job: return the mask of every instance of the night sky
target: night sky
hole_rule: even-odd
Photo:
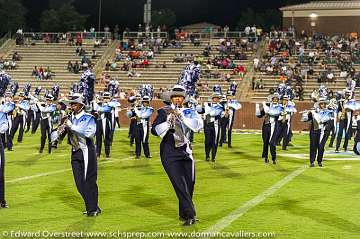
[[[152,0],[153,9],[158,9],[169,8],[176,12],[178,26],[194,23],[202,21],[207,21],[218,25],[234,27],[239,18],[240,14],[248,8],[252,8],[255,12],[267,9],[277,9],[285,5],[298,3],[309,2],[304,0],[224,0]],[[143,21],[143,5],[147,0],[102,0],[102,25],[106,24],[112,27],[117,23],[122,29],[127,26],[136,30],[136,26]],[[93,26],[97,28],[98,10],[99,0],[75,0],[74,4],[77,10],[83,14],[89,15],[87,23],[88,27]],[[48,4],[49,0],[30,0],[23,3],[29,8],[27,19],[30,28],[36,29],[39,25],[39,17],[44,9],[48,8]]]

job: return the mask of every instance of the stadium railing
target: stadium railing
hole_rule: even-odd
[[[167,39],[168,37],[168,33],[166,32],[123,32],[123,39],[127,39],[131,38],[135,39],[142,38],[156,38]]]
[[[296,37],[295,32],[287,31],[278,31],[274,32],[270,32],[270,39],[276,39],[281,38],[283,39],[294,38]]]

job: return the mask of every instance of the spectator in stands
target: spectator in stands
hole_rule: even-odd
[[[73,65],[71,61],[68,61],[67,68],[67,69],[69,72],[73,72]]]
[[[12,61],[19,61],[23,58],[17,53],[19,52],[15,51],[12,56]]]
[[[94,48],[99,48],[101,44],[100,40],[96,39],[94,43]]]
[[[78,46],[82,46],[82,37],[80,33],[78,33],[76,37],[76,41],[75,45]]]
[[[92,54],[91,58],[94,59],[97,57],[97,53],[95,49],[92,50]]]
[[[10,61],[9,67],[12,71],[13,70],[15,69],[17,65],[15,61]]]
[[[115,71],[117,68],[117,63],[114,61],[113,61],[110,66],[110,70],[113,71]]]
[[[31,76],[39,77],[39,72],[37,68],[37,66],[33,66],[35,67],[33,68]]]
[[[105,65],[105,70],[108,71],[110,70],[111,64],[109,60],[108,60]],[[125,64],[125,63],[124,62],[124,64]]]
[[[80,66],[78,62],[79,61],[75,61],[74,65],[73,66],[73,71],[76,75],[77,74],[80,72]]]
[[[166,62],[164,61],[162,65],[163,70],[164,69],[167,68]]]

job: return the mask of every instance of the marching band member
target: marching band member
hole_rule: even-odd
[[[19,100],[17,104],[16,105],[13,116],[13,125],[11,131],[11,138],[13,141],[14,136],[18,129],[19,129],[18,137],[17,141],[19,142],[17,143],[22,143],[24,130],[25,129],[26,117],[27,113],[30,108],[29,102],[26,98],[25,100],[25,95],[22,91],[19,95]]]
[[[328,134],[326,135],[327,139],[330,137],[329,147],[332,148],[338,131],[338,127],[337,123],[338,117],[338,112],[337,107],[338,109],[338,103],[336,99],[337,98],[331,98],[327,107],[332,112],[331,116],[331,120],[328,122],[327,126],[327,130]]]
[[[185,88],[179,85],[175,85],[170,94],[171,102],[170,106],[166,106],[158,110],[157,116],[152,125],[151,133],[157,136],[160,136],[162,140],[160,146],[160,155],[162,164],[173,186],[179,201],[179,219],[184,221],[184,226],[188,226],[196,223],[196,213],[193,201],[193,195],[195,180],[195,172],[194,161],[190,145],[189,140],[186,136],[189,130],[197,132],[203,128],[203,122],[200,116],[195,110],[188,108],[183,108],[183,104],[186,94]]]
[[[4,136],[6,143],[6,144],[8,151],[12,151],[13,149],[12,150],[13,145],[11,135],[11,130],[13,126],[13,117],[12,119],[14,108],[15,110],[15,104],[12,100],[12,94],[11,92],[7,92],[5,95],[5,103],[3,108],[3,112],[7,115],[8,129],[4,132]]]
[[[68,134],[69,141],[72,147],[71,161],[74,179],[78,190],[84,201],[85,202],[86,210],[85,214],[90,217],[96,217],[102,212],[98,205],[97,167],[96,150],[93,141],[93,137],[95,136],[96,128],[96,123],[95,118],[90,114],[84,112],[85,103],[84,105],[85,98],[80,94],[76,93],[71,96],[69,103],[73,114],[65,123],[65,124],[52,134],[52,141],[55,140],[66,130]]]
[[[310,134],[309,133],[310,139],[310,167],[314,167],[315,158],[316,159],[319,167],[322,167],[322,165],[324,150],[327,138],[326,136],[327,132],[326,133],[327,129],[326,125],[331,121],[331,116],[333,112],[327,109],[326,105],[329,101],[325,98],[319,98],[319,101],[315,105],[315,110],[307,111],[303,113],[302,117],[302,121],[306,122],[311,121]]]
[[[344,151],[347,151],[348,142],[351,136],[351,132],[352,118],[353,113],[352,106],[355,102],[356,101],[352,100],[353,92],[350,90],[346,89],[345,92],[345,100],[341,101],[338,108],[339,127],[336,142],[336,147],[335,152],[339,154],[339,150],[342,139],[343,134],[344,132],[345,136],[343,147]]]
[[[219,147],[223,147],[222,146],[223,143],[227,143],[226,137],[227,133],[227,128],[229,121],[229,109],[227,106],[227,99],[225,95],[223,95],[220,101],[220,104],[223,106],[224,110],[224,114],[222,114],[220,120],[219,119],[220,127],[220,132]]]
[[[99,102],[100,105],[97,107],[96,112],[97,110],[99,116],[99,120],[97,122],[96,143],[97,157],[100,157],[101,153],[102,144],[102,140],[104,140],[104,144],[106,159],[110,158],[110,154],[112,137],[112,122],[113,112],[114,108],[109,104],[110,100],[110,93],[104,91],[103,96],[103,102]]]
[[[204,107],[198,109],[198,113],[203,114],[204,120],[205,145],[206,162],[210,160],[210,151],[211,153],[211,161],[215,162],[216,155],[219,142],[220,132],[220,124],[219,120],[224,113],[224,107],[220,103],[221,95],[218,93],[214,93],[211,97],[213,103],[205,103]]]
[[[145,157],[147,158],[151,158],[150,152],[148,144],[149,132],[149,122],[150,118],[154,111],[152,107],[150,107],[150,97],[148,96],[143,96],[142,101],[142,105],[139,105],[130,111],[128,111],[127,115],[129,118],[136,117],[135,134],[135,142],[136,146],[135,151],[136,159],[139,159],[141,154],[141,145],[142,145],[144,152]]]
[[[5,171],[5,162],[4,145],[2,140],[0,140],[0,208],[8,208],[8,206],[5,199],[5,175],[4,177]],[[7,134],[5,133],[8,132],[9,123],[8,125],[8,114],[5,110],[4,112],[5,105],[0,105],[0,134]]]
[[[235,114],[237,110],[241,109],[242,106],[241,105],[235,98],[235,96],[233,92],[232,91],[228,91],[227,94],[227,107],[228,117],[229,119],[227,127],[228,133],[228,147],[231,148],[232,148],[232,131],[235,118]]]
[[[356,119],[352,120],[356,122],[353,123],[356,124],[355,128],[355,132],[354,143],[353,150],[356,155],[360,155],[360,118],[358,114],[356,118]],[[359,113],[358,111],[357,113]]]
[[[268,151],[270,147],[271,158],[272,157],[273,164],[276,164],[276,147],[278,131],[278,120],[279,116],[282,112],[283,108],[279,104],[279,93],[275,93],[269,96],[268,99],[269,103],[256,104],[256,117],[260,118],[264,117],[264,120],[262,128],[262,133],[263,145],[262,158],[264,159],[265,163],[269,163],[268,156]]]
[[[136,121],[136,117],[132,117],[130,118],[129,131],[128,136],[130,140],[130,146],[133,146],[133,144],[135,140],[135,133]],[[129,105],[129,109],[130,111],[134,109],[136,107],[137,101],[136,97],[134,96],[130,96],[128,99]]]
[[[277,143],[280,144],[280,143],[282,139],[282,150],[286,150],[289,144],[291,136],[291,119],[293,115],[297,112],[295,107],[293,106],[295,105],[292,101],[288,101],[290,100],[288,95],[283,95],[281,105],[283,108],[282,114],[280,115],[278,120],[279,122],[279,130]]]
[[[52,146],[51,141],[51,133],[53,128],[52,123],[52,115],[56,110],[56,105],[53,104],[53,96],[49,94],[47,95],[46,96],[46,102],[44,103],[37,102],[37,106],[39,107],[41,114],[41,120],[40,124],[41,132],[41,143],[39,153],[42,153],[45,146],[46,140],[47,137],[48,139],[48,152],[50,155]]]

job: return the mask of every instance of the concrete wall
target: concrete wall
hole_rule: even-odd
[[[235,129],[261,129],[262,124],[264,119],[260,119],[255,116],[255,103],[247,102],[241,102],[242,106],[242,109],[237,111],[234,126]],[[293,130],[308,130],[309,124],[300,121],[301,115],[297,113],[294,117],[292,124],[293,124]],[[120,112],[120,118],[121,126],[124,127],[129,125],[129,120],[126,115],[126,110]],[[299,112],[305,110],[309,109],[314,105],[311,103],[299,103],[295,105],[298,111]],[[151,103],[153,108],[157,109],[163,106],[163,102],[155,100]],[[122,107],[127,107],[128,102],[124,101],[122,103]],[[151,122],[152,122],[157,113],[154,113]]]

